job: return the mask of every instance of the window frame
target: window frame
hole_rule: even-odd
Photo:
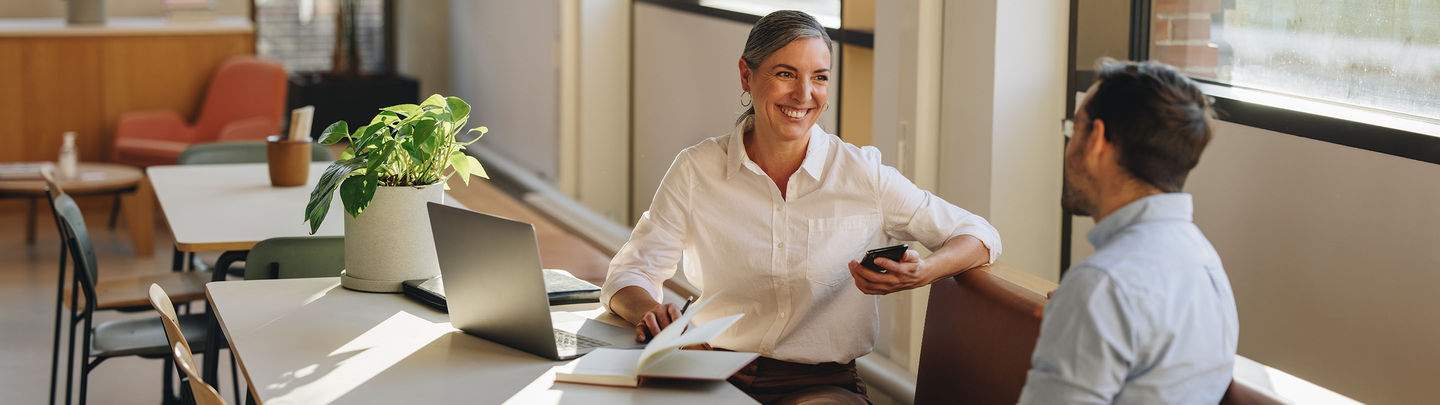
[[[1440,164],[1440,123],[1346,104],[1318,101],[1306,98],[1241,87],[1202,78],[1191,77],[1200,84],[1202,91],[1214,99],[1214,106],[1218,120],[1434,164]],[[1151,41],[1152,0],[1131,0],[1131,16],[1129,54],[1131,60],[1148,60]]]
[[[701,5],[699,0],[634,0],[638,2],[662,6],[674,9],[753,25],[763,16],[744,13]],[[826,28],[827,33],[835,42],[873,49],[874,37],[873,33],[861,30],[847,29],[843,28]]]

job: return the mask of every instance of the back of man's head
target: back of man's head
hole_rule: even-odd
[[[1180,192],[1189,171],[1195,167],[1204,149],[1212,137],[1211,110],[1208,98],[1192,81],[1170,66],[1156,62],[1119,62],[1107,59],[1102,60],[1097,70],[1097,89],[1085,105],[1085,113],[1093,120],[1097,119],[1104,122],[1105,139],[1115,147],[1119,165],[1137,179],[1167,192]]]

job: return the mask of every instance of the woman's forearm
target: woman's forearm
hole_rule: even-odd
[[[952,277],[972,268],[986,264],[989,260],[990,254],[989,250],[977,237],[970,235],[960,235],[947,240],[941,247],[925,258],[928,282],[926,284]]]
[[[613,312],[632,324],[640,323],[645,314],[659,305],[644,288],[632,285],[621,289],[612,296],[608,306]]]

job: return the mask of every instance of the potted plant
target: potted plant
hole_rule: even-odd
[[[369,124],[350,131],[346,121],[335,122],[322,132],[321,145],[331,145],[345,138],[350,143],[338,160],[327,168],[312,193],[304,217],[314,234],[324,219],[337,188],[344,206],[346,267],[341,276],[342,285],[353,290],[380,292],[400,292],[402,281],[439,276],[439,267],[426,209],[426,202],[442,203],[447,179],[458,174],[467,184],[471,174],[488,177],[476,159],[463,153],[465,147],[482,137],[488,129],[479,127],[465,131],[480,133],[466,143],[456,139],[467,123],[470,106],[458,97],[432,96],[419,105],[403,104],[382,109]]]

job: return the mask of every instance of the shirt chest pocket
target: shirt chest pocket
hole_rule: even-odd
[[[831,218],[812,219],[808,221],[808,229],[806,275],[811,282],[827,286],[832,286],[844,281],[853,280],[847,264],[851,260],[857,260],[863,256],[865,250],[878,234],[880,219],[878,215],[857,215]]]

